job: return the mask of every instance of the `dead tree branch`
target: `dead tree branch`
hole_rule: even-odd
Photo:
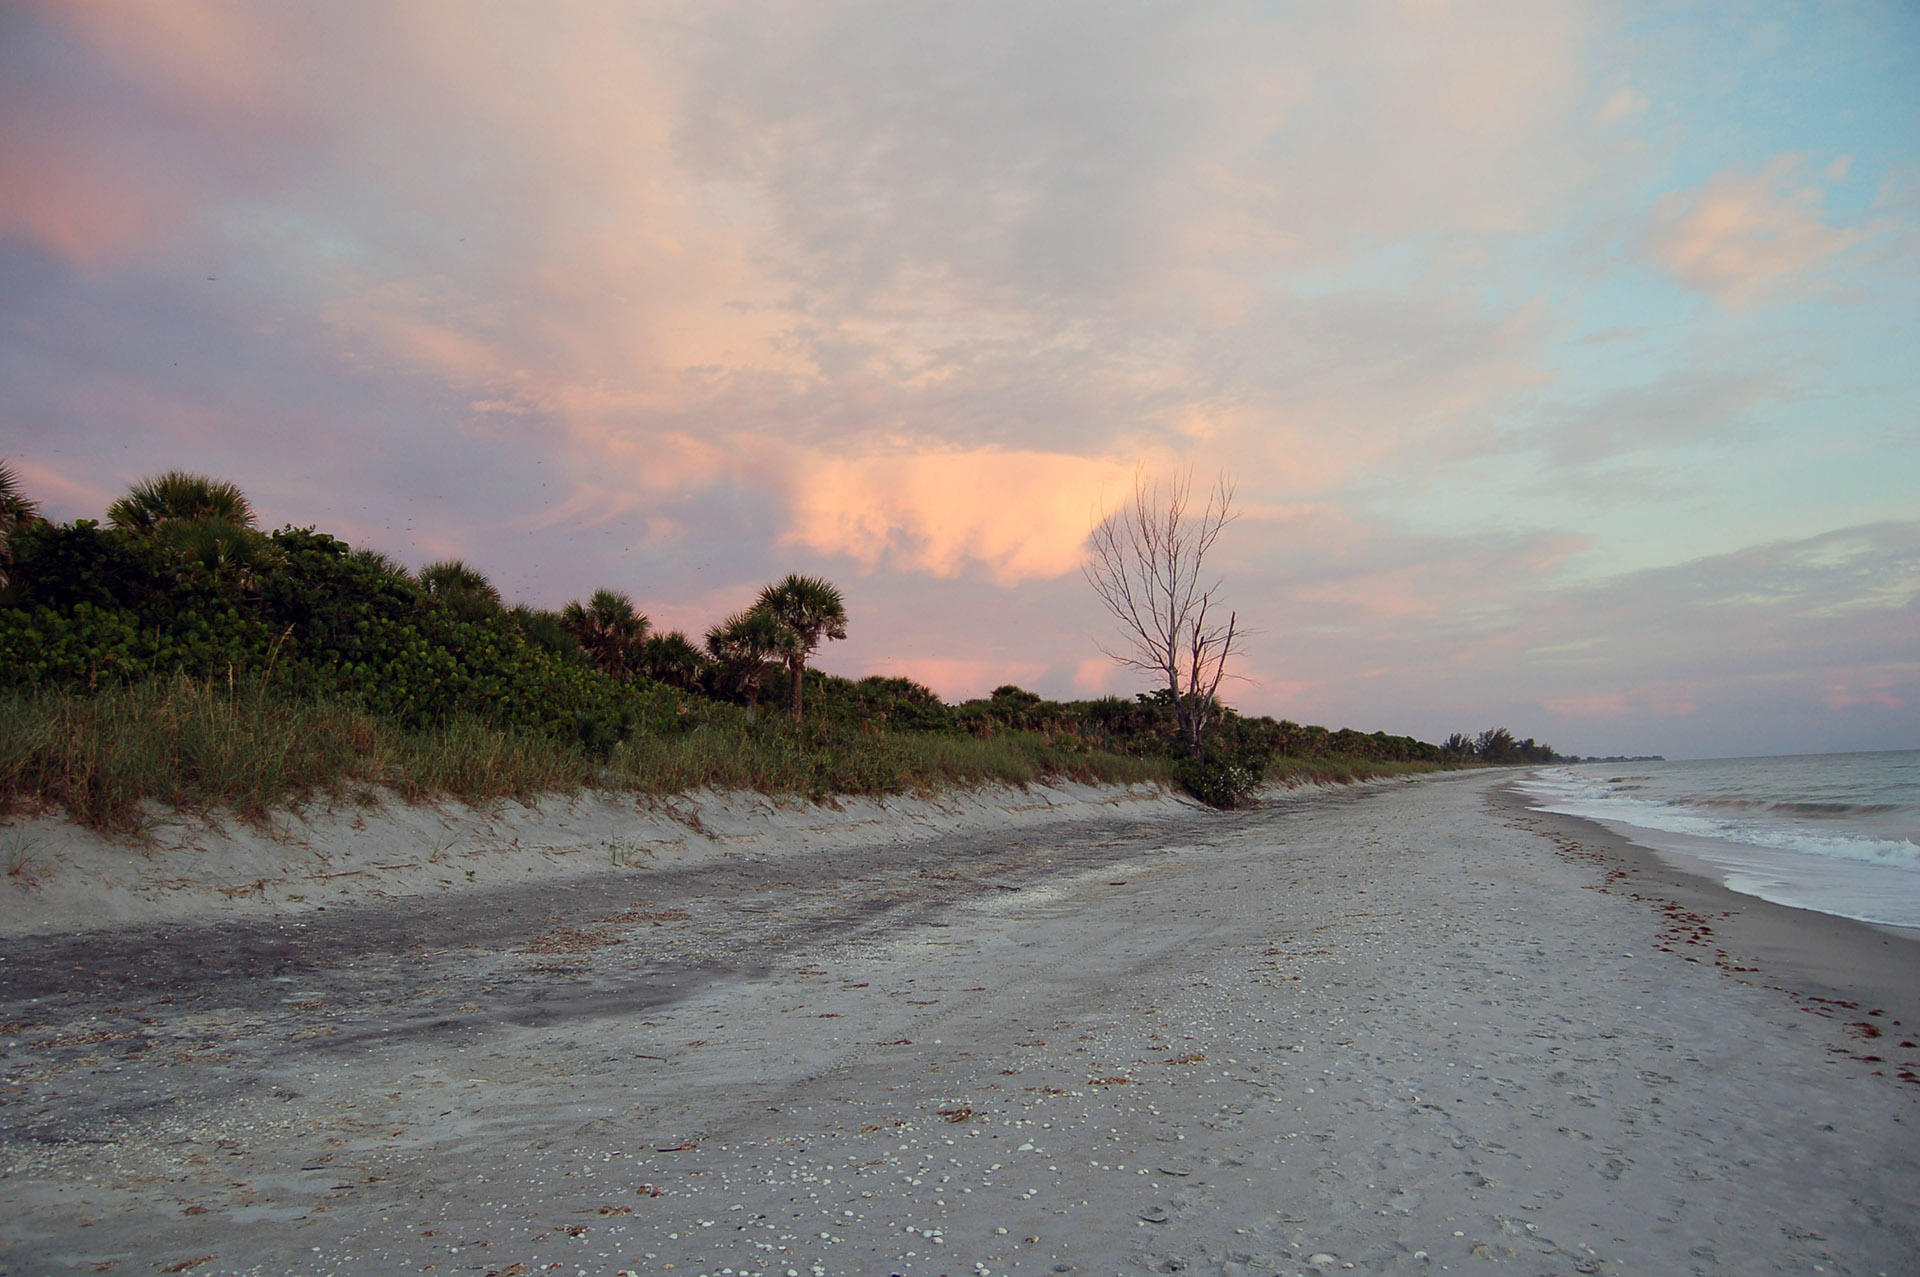
[[[1217,479],[1202,511],[1190,512],[1191,473],[1170,479],[1165,492],[1137,475],[1132,502],[1107,514],[1091,532],[1091,553],[1082,570],[1125,639],[1125,650],[1100,649],[1113,660],[1163,680],[1188,747],[1195,758],[1201,757],[1203,735],[1215,712],[1217,691],[1241,634],[1234,611],[1219,619],[1218,579],[1207,580],[1206,559],[1224,527],[1233,520],[1233,485],[1223,476]]]

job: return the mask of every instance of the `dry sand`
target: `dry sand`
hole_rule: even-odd
[[[909,839],[764,836],[749,855],[710,849],[654,868],[531,874],[526,882],[309,907],[263,890],[254,912],[2,940],[0,1271],[53,1272],[866,1274],[1427,1272],[1920,1273],[1920,1048],[1913,1047],[1920,952],[1911,939],[1766,906],[1676,873],[1593,827],[1528,812],[1500,793],[1500,775],[1472,775],[1279,799],[1252,813],[1205,813],[1162,800],[1064,810],[1029,824],[997,817]]]

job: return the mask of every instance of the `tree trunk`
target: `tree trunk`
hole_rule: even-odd
[[[801,721],[802,715],[804,661],[796,658],[790,660],[792,713],[796,722]]]

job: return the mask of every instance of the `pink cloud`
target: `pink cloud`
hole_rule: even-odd
[[[119,492],[70,478],[64,473],[18,456],[3,458],[19,478],[21,490],[27,498],[39,504],[44,515],[57,519],[102,518],[107,505],[119,496]]]
[[[1109,658],[1103,656],[1081,660],[1074,669],[1073,684],[1075,690],[1083,695],[1095,697],[1113,694],[1116,688],[1138,684],[1139,678],[1137,672],[1129,671]]]
[[[1553,699],[1543,700],[1542,705],[1551,712],[1567,717],[1579,719],[1623,717],[1633,712],[1623,696],[1616,694],[1598,696]]]
[[[11,176],[0,184],[0,236],[26,241],[82,269],[96,269],[146,240],[161,219],[160,210],[130,190],[124,179],[100,169],[81,156],[52,154],[13,134],[15,127],[0,126],[0,171]]]
[[[946,700],[953,702],[985,696],[995,687],[1007,684],[1025,684],[1040,677],[1049,668],[1043,663],[1013,660],[902,657],[884,659],[875,663],[871,672],[890,677],[905,677],[929,687]]]
[[[1727,306],[1740,307],[1766,286],[1841,252],[1873,233],[1867,229],[1832,226],[1825,219],[1823,189],[1803,180],[1803,159],[1796,155],[1780,155],[1756,174],[1722,171],[1700,187],[1663,196],[1653,207],[1647,245],[1655,259],[1685,285],[1711,294]]]
[[[1829,684],[1822,699],[1827,708],[1837,711],[1857,706],[1867,705],[1896,710],[1904,707],[1905,702],[1891,690],[1894,685],[1891,681],[1860,685],[1853,685],[1838,682]]]
[[[979,451],[857,458],[801,457],[791,490],[794,523],[784,542],[821,552],[846,555],[868,566],[951,577],[978,568],[1000,585],[1067,575],[1078,569],[1088,533],[1105,506],[1132,486],[1133,470],[1113,462],[1054,453]]]
[[[142,249],[193,218],[209,199],[244,183],[257,154],[251,142],[283,124],[282,68],[296,64],[269,26],[246,10],[189,0],[163,5],[121,5],[75,0],[70,3],[31,3],[9,20],[20,45],[72,41],[99,60],[83,74],[56,78],[31,65],[11,64],[0,101],[0,234],[29,242],[83,269],[97,270]],[[112,79],[116,91],[96,92]]]

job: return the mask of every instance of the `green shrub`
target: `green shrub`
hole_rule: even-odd
[[[151,535],[92,523],[22,523],[9,529],[7,575],[0,602],[0,802],[60,804],[89,824],[134,828],[144,799],[181,807],[223,805],[248,814],[305,794],[364,784],[478,800],[592,786],[656,793],[711,786],[810,796],[900,793],[966,784],[1061,777],[1101,782],[1172,781],[1215,807],[1242,805],[1264,778],[1352,778],[1460,758],[1410,738],[1308,727],[1219,710],[1206,764],[1182,762],[1167,693],[1057,703],[1011,684],[955,707],[908,678],[845,679],[805,669],[805,724],[773,711],[749,721],[683,635],[658,635],[611,675],[594,666],[559,614],[503,605],[483,575],[456,561],[429,566],[417,579],[389,559],[306,528],[271,534],[199,518]]]
[[[1180,788],[1201,802],[1220,809],[1234,809],[1246,806],[1251,802],[1263,779],[1263,772],[1240,758],[1209,756],[1202,760],[1183,759],[1174,766],[1174,776]]]

